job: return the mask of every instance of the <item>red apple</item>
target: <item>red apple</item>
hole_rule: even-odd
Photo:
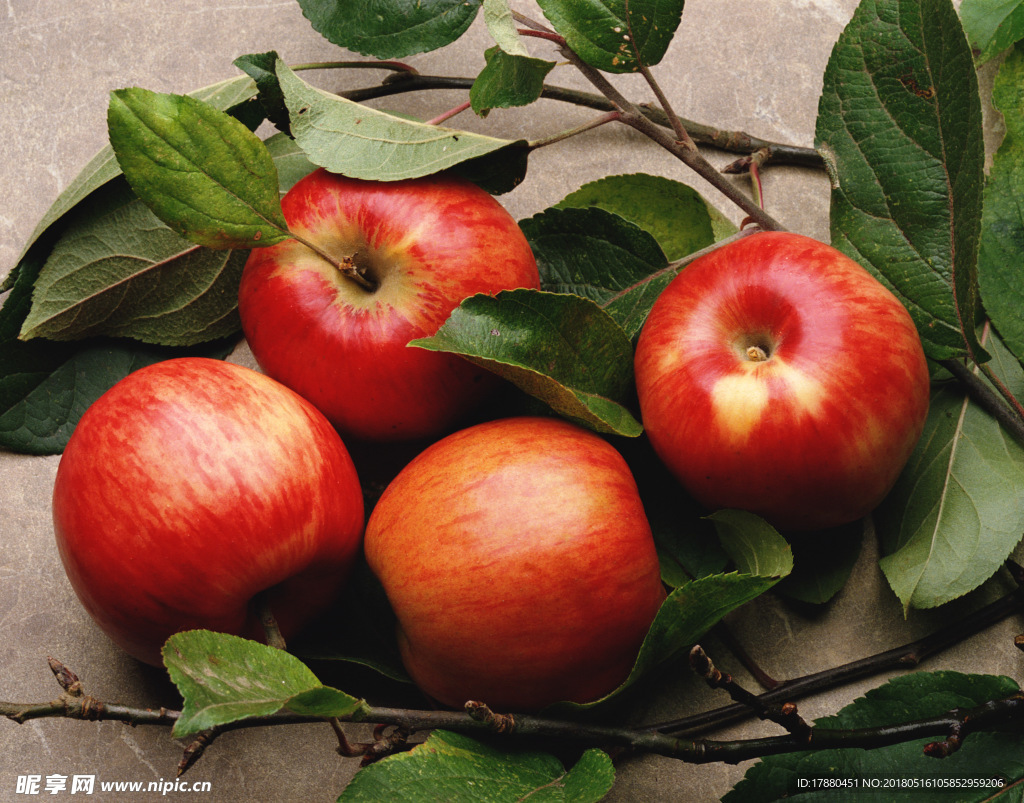
[[[362,286],[301,242],[292,240],[252,251],[241,279],[239,308],[246,339],[263,370],[313,402],[345,436],[374,441],[410,439],[437,435],[448,429],[495,387],[497,377],[457,356],[406,347],[411,339],[433,335],[456,306],[468,296],[522,287],[540,287],[535,259],[516,222],[489,194],[465,180],[439,176],[385,183],[352,179],[318,170],[297,183],[283,199],[283,212],[291,230],[340,261],[351,258],[371,288]]]
[[[259,639],[261,631],[251,600],[263,593],[286,638],[333,601],[359,549],[364,521],[362,491],[346,448],[327,420],[309,403],[271,378],[240,366],[209,359],[185,358],[156,363],[127,376],[90,406],[78,424],[60,460],[54,489],[53,512],[57,544],[72,586],[92,618],[124,650],[147,663],[160,664],[160,646],[175,632],[200,627]]]
[[[598,698],[616,688],[630,672],[641,644],[665,595],[651,531],[632,475],[620,454],[598,435],[559,419],[511,418],[476,425],[448,436],[421,453],[391,482],[369,518],[365,543],[367,561],[381,582],[397,616],[399,646],[405,666],[419,687],[442,703],[455,707],[476,699],[501,709],[532,710],[563,700],[583,702]]]
[[[642,421],[655,451],[690,493],[708,508],[738,508],[754,511],[784,531],[822,529],[858,519],[872,510],[890,490],[921,434],[929,403],[929,371],[915,326],[903,305],[862,267],[832,247],[804,236],[787,233],[758,233],[713,251],[684,268],[656,301],[639,339],[635,367]]]

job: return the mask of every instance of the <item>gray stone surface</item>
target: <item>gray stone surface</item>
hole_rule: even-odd
[[[63,0],[5,0],[0,10],[0,277],[13,265],[36,222],[105,140],[107,92],[130,85],[181,93],[235,75],[231,60],[244,53],[276,49],[291,63],[335,59],[342,55],[312,30],[293,1],[107,0],[88,4]],[[821,77],[832,45],[855,8],[855,0],[689,0],[679,34],[657,74],[678,112],[692,119],[800,145],[811,145]],[[57,656],[80,674],[89,693],[101,699],[148,706],[175,705],[174,694],[159,671],[146,669],[121,655],[85,615],[66,581],[53,543],[49,498],[58,457],[34,458],[0,452],[0,699],[42,701],[56,694],[45,657]],[[823,610],[800,609],[769,596],[730,617],[730,625],[769,671],[781,677],[805,674],[901,644],[998,591],[992,589],[938,613],[904,615],[880,574],[871,539],[847,588]],[[48,720],[21,725],[0,721],[0,801],[28,799],[15,793],[17,775],[92,774],[105,781],[171,779],[182,749],[162,729]],[[338,758],[327,725],[229,734],[221,738],[186,779],[212,781],[211,801],[332,801],[357,768],[356,760]],[[610,174],[642,171],[667,175],[696,185],[736,221],[740,214],[657,148],[626,129],[606,127],[535,154],[526,183],[501,200],[518,219],[537,213],[586,181]],[[622,762],[612,799],[618,801],[717,800],[748,767],[689,766],[668,759],[646,757]],[[828,185],[823,173],[781,168],[768,171],[764,185],[769,209],[791,229],[827,240]],[[1021,675],[1020,657],[1009,642],[1023,627],[1019,617],[928,662],[925,667]],[[541,137],[587,119],[591,113],[545,101],[526,110],[496,111],[483,121],[464,114],[456,124],[505,136]],[[443,51],[407,59],[422,71],[470,75],[480,68],[489,36],[479,19],[467,37]],[[670,678],[641,717],[659,721],[725,702],[689,677]],[[384,105],[428,118],[464,100],[460,93],[436,92],[388,100]],[[866,681],[800,704],[809,717],[831,713],[877,682]],[[325,89],[361,85],[378,73],[321,75]],[[649,100],[646,88],[634,77],[615,80],[633,98]],[[708,649],[730,670],[746,677],[722,646],[710,639]],[[558,67],[550,81],[585,88],[569,67]],[[755,723],[729,731],[724,735],[772,733],[773,728]],[[252,364],[244,348],[233,358]],[[534,54],[546,55],[543,43],[534,43]],[[733,157],[712,154],[719,165]]]

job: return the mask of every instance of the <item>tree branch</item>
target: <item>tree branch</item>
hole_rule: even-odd
[[[731,131],[680,118],[683,125],[693,140],[699,144],[732,153],[749,154],[762,151],[766,154],[761,164],[791,165],[819,170],[824,169],[823,159],[814,149],[760,139],[741,131]],[[404,93],[433,90],[469,90],[475,80],[470,78],[399,73],[388,77],[381,85],[339,92],[340,96],[357,103]],[[605,112],[616,111],[615,105],[601,95],[545,84],[540,97]],[[669,129],[673,127],[668,115],[660,108],[646,104],[638,104],[635,108],[654,124]],[[747,172],[744,165],[731,172]]]
[[[783,682],[776,687],[757,696],[758,704],[765,707],[798,700],[820,692],[837,688],[846,683],[890,671],[916,667],[927,658],[946,649],[1024,609],[1024,586],[1020,586],[1010,593],[951,624],[927,636],[896,648],[826,670]],[[692,736],[749,718],[753,712],[749,705],[736,703],[683,718],[654,724],[647,726],[661,732],[682,736]],[[1021,581],[1012,565],[1007,565],[1017,582]]]

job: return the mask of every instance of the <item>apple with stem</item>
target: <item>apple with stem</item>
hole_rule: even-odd
[[[198,627],[262,639],[262,606],[271,613],[286,638],[334,601],[359,550],[364,522],[363,497],[354,466],[340,437],[321,413],[287,387],[249,368],[205,358],[180,358],[157,363],[127,375],[87,409],[69,440],[58,467],[53,495],[53,514],[57,545],[68,577],[82,604],[101,628],[129,654],[158,666],[163,642],[175,632]]]
[[[345,436],[370,441],[395,441],[435,436],[449,429],[495,387],[499,378],[457,356],[406,347],[410,340],[433,335],[463,299],[476,294],[540,285],[535,259],[516,221],[485,191],[467,181],[447,175],[391,182],[374,182],[344,177],[319,169],[298,182],[282,200],[285,219],[299,238],[252,251],[242,276],[238,303],[244,332],[261,369],[314,403]]]
[[[397,617],[400,654],[409,673],[422,690],[445,705],[458,706],[472,699],[506,710],[535,710],[563,700],[587,702],[611,692],[628,676],[649,627],[665,597],[654,540],[632,475],[619,451],[596,434],[561,419],[522,417],[487,422],[456,432],[430,446],[403,469],[388,486],[368,520],[365,548],[368,564],[380,580]]]
[[[818,530],[853,521],[869,513],[891,489],[921,435],[929,404],[929,369],[915,325],[900,301],[865,269],[833,247],[798,234],[761,231],[722,247],[687,265],[657,299],[641,333],[636,350],[635,369],[641,416],[652,447],[682,484],[706,508],[739,508],[755,512],[782,530]]]

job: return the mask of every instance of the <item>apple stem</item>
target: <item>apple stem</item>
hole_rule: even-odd
[[[338,260],[311,241],[293,232],[289,232],[293,238],[304,245],[338,270],[339,273],[347,279],[353,281],[363,289],[371,293],[377,290],[378,285],[362,273],[356,265],[352,257],[348,257]]]
[[[764,349],[756,345],[751,345],[746,350],[746,356],[749,362],[763,362],[768,359],[768,355]]]
[[[253,600],[253,607],[263,629],[266,642],[269,646],[286,651],[286,642],[271,608],[268,594],[264,592],[256,596]]]

